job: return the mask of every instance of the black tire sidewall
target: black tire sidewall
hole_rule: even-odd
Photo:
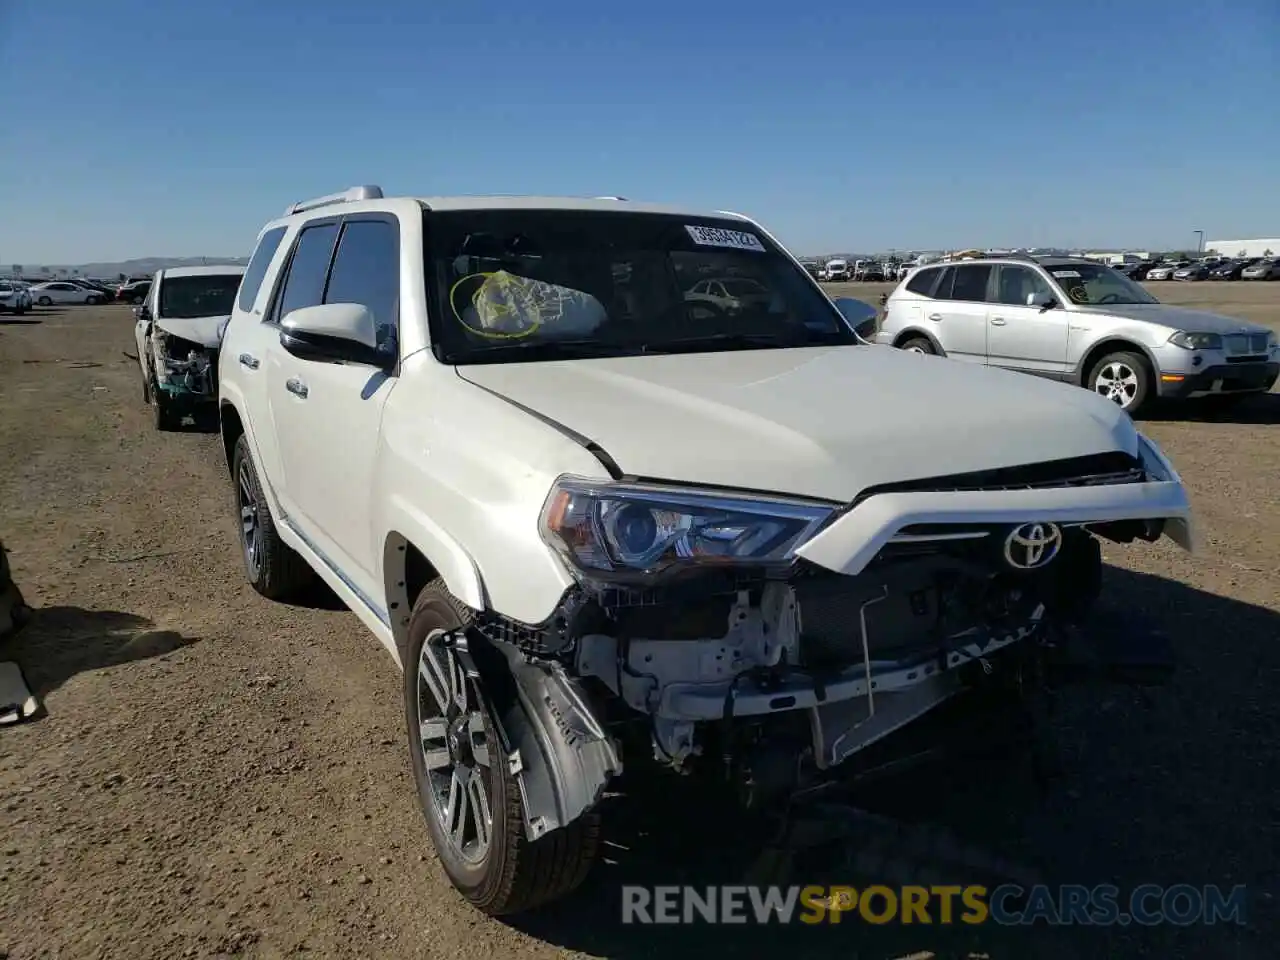
[[[269,563],[270,537],[275,535],[255,465],[251,457],[246,436],[242,433],[234,447],[232,468],[233,500],[236,505],[237,537],[246,578],[259,591],[263,589]],[[260,545],[259,568],[256,572],[250,567],[244,536],[243,526],[240,522],[240,494],[239,489],[241,469],[246,469],[256,500],[257,523],[262,541]],[[264,526],[264,513],[268,513]]]
[[[1086,387],[1097,396],[1096,382],[1098,375],[1105,366],[1113,362],[1122,362],[1133,369],[1138,376],[1138,389],[1134,400],[1130,406],[1121,408],[1131,415],[1145,407],[1151,396],[1152,376],[1151,368],[1145,357],[1131,351],[1116,351],[1101,357],[1093,366],[1088,375]]]
[[[910,353],[913,345],[919,345],[923,348],[923,352],[929,355],[937,355],[937,352],[932,343],[926,337],[919,336],[909,338],[901,344],[901,349]]]
[[[477,864],[470,864],[457,855],[436,812],[429,779],[421,753],[417,701],[418,659],[426,639],[435,629],[450,630],[464,625],[455,608],[439,588],[428,587],[420,596],[411,614],[403,664],[403,697],[412,776],[421,811],[442,866],[453,885],[469,900],[485,900],[501,876],[514,838],[507,817],[508,785],[501,771],[499,743],[488,714],[488,703],[482,704],[485,721],[486,738],[491,747],[488,784],[490,813],[492,818],[490,847],[487,856]]]

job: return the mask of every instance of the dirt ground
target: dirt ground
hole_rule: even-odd
[[[219,439],[205,427],[158,434],[142,401],[127,308],[40,309],[20,321],[0,317],[0,535],[9,549],[16,579],[38,616],[14,647],[48,708],[41,720],[0,731],[0,958],[354,957],[759,956],[779,950],[852,958],[917,956],[1257,958],[1275,956],[1280,751],[1280,549],[1280,395],[1273,393],[1213,422],[1187,409],[1160,413],[1143,426],[1175,460],[1192,492],[1204,535],[1203,553],[1189,558],[1168,543],[1107,548],[1106,616],[1121,624],[1140,616],[1172,636],[1182,667],[1171,687],[1142,694],[1124,688],[1072,690],[1054,721],[1063,771],[1044,794],[950,770],[898,795],[888,806],[906,824],[929,821],[970,846],[945,862],[936,844],[924,859],[958,883],[974,882],[973,871],[1022,863],[1052,883],[1248,885],[1249,926],[1030,930],[843,926],[780,930],[639,928],[619,923],[618,878],[677,883],[711,864],[730,864],[752,845],[749,837],[711,837],[708,813],[659,805],[636,819],[580,897],[513,925],[488,920],[461,905],[432,855],[410,782],[396,667],[351,614],[318,597],[316,608],[275,605],[254,594],[243,580]],[[1153,284],[1157,296],[1280,325],[1280,283]],[[884,286],[836,289],[874,301]]]

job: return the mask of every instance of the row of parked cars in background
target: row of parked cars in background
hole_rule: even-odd
[[[72,304],[96,305],[112,302],[139,304],[145,300],[152,281],[150,277],[138,277],[119,282],[76,278],[38,282],[31,282],[15,279],[0,279],[0,309],[20,315],[33,307]]]
[[[1131,279],[1156,281],[1171,280],[1187,281],[1264,280],[1280,280],[1280,257],[1243,257],[1231,258],[1211,256],[1197,261],[1146,261],[1114,267]]]

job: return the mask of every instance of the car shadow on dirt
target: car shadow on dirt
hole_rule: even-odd
[[[1109,568],[1096,622],[1114,631],[1129,623],[1170,637],[1179,667],[1168,686],[1142,689],[1104,684],[1068,688],[1060,693],[1044,738],[1054,761],[1047,781],[1033,751],[994,749],[928,763],[859,791],[845,822],[860,821],[844,838],[782,859],[785,868],[760,871],[760,863],[778,862],[759,840],[716,811],[672,794],[617,800],[604,857],[579,894],[512,922],[526,933],[565,948],[611,957],[759,956],[783,950],[806,957],[990,957],[1199,956],[1266,957],[1280,929],[1271,899],[1280,889],[1276,867],[1260,837],[1269,836],[1279,812],[1272,776],[1280,757],[1280,704],[1273,692],[1280,669],[1280,613],[1156,577]],[[869,923],[854,911],[837,924],[643,925],[622,923],[624,885],[780,884],[985,885],[1114,884],[1127,893],[1142,883],[1247,886],[1249,925],[1072,926],[948,925],[931,924]]]
[[[220,423],[216,409],[211,410],[199,410],[187,413],[185,417],[170,432],[184,433],[211,434],[220,432]]]
[[[42,323],[42,319],[28,314],[19,315],[7,314],[0,314],[0,326],[11,325],[37,325]]]
[[[1140,415],[1138,419],[1159,422],[1231,423],[1245,425],[1280,425],[1280,393],[1270,393],[1245,396],[1231,402],[1221,403],[1207,397],[1207,401],[1194,400],[1173,404],[1158,405],[1149,412]]]
[[[76,674],[166,655],[198,641],[173,630],[157,630],[151,621],[135,614],[112,610],[95,610],[72,606],[34,607],[25,627],[6,643],[0,658],[18,661],[32,690],[41,700]]]

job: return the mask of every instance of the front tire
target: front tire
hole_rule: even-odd
[[[96,306],[103,302],[102,298],[94,295],[87,297],[85,301],[86,305]]]
[[[36,303],[40,306],[47,307],[52,305],[52,300],[47,296],[42,296],[37,299]]]
[[[234,447],[232,471],[239,524],[239,538],[247,579],[256,591],[269,599],[281,601],[300,596],[313,583],[314,573],[301,556],[280,539],[250,453],[246,436],[241,434]]]
[[[1150,396],[1153,380],[1150,367],[1145,357],[1134,352],[1119,351],[1105,355],[1094,364],[1087,381],[1089,389],[1115,403],[1132,416],[1136,412],[1145,406]]]
[[[158,431],[165,432],[176,430],[180,424],[182,418],[175,409],[172,402],[164,391],[160,390],[156,384],[152,383],[143,392],[150,392],[150,399],[153,409],[155,426]]]
[[[474,615],[436,579],[421,591],[411,613],[405,654],[403,692],[413,778],[431,839],[450,882],[472,906],[491,916],[518,914],[569,894],[585,880],[599,849],[600,821],[598,810],[587,811],[574,821],[531,842],[526,838],[520,790],[502,755],[488,707],[478,683],[465,675],[462,664],[445,641],[448,632],[467,626]]]

